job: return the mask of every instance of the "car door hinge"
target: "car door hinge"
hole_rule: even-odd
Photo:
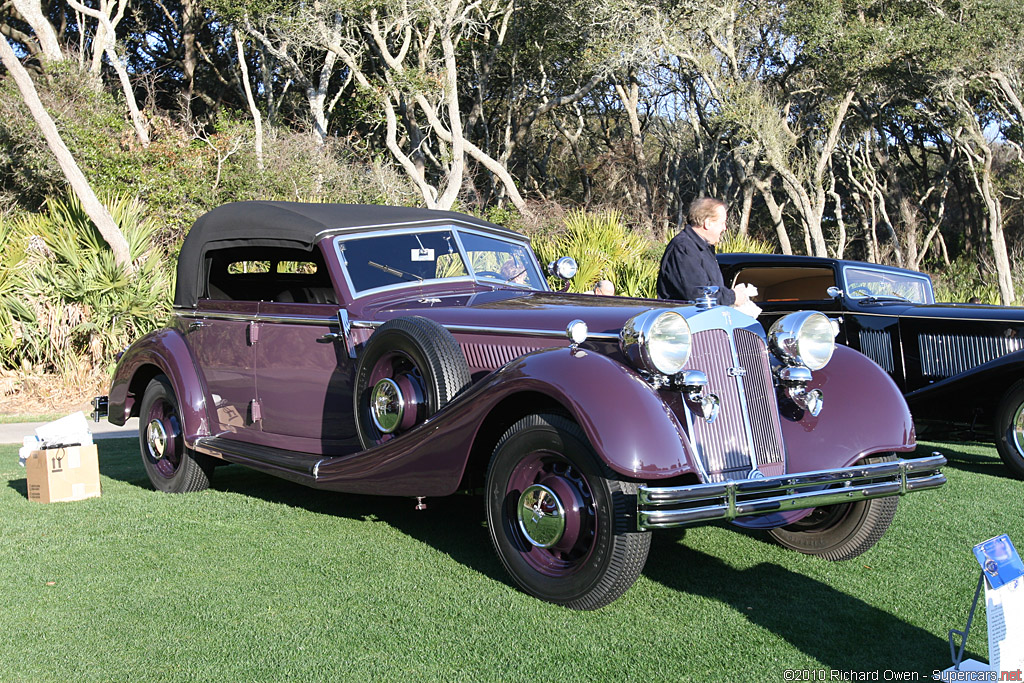
[[[248,344],[251,346],[256,344],[259,340],[259,324],[254,321],[250,321],[248,327]]]
[[[262,419],[260,399],[251,399],[249,407],[249,411],[250,423],[253,424]]]

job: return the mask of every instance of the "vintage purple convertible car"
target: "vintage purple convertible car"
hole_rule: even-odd
[[[117,425],[138,414],[143,464],[155,488],[172,493],[207,488],[216,463],[239,463],[316,489],[420,498],[483,488],[486,517],[496,552],[518,586],[534,596],[577,609],[597,609],[624,593],[643,570],[653,529],[725,520],[742,527],[764,529],[786,547],[838,561],[873,547],[893,519],[899,495],[942,485],[944,457],[897,458],[916,449],[913,422],[899,390],[883,370],[858,352],[834,343],[835,329],[821,312],[796,312],[781,319],[767,335],[755,319],[715,303],[712,291],[696,305],[552,292],[525,236],[462,214],[397,207],[247,202],[217,208],[197,221],[183,244],[178,264],[174,323],[137,341],[119,360],[109,395],[109,420]],[[573,264],[561,259],[552,269],[569,278]]]

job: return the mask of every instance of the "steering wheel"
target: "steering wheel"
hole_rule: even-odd
[[[489,270],[478,270],[474,272],[478,276],[492,277],[499,280],[504,280],[505,278],[497,272]]]
[[[850,289],[850,293],[859,293],[867,297],[872,297],[875,295],[866,288],[862,286],[857,286],[859,287],[854,287]]]

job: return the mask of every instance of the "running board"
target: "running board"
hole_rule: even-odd
[[[315,482],[317,465],[323,460],[323,456],[258,445],[220,437],[200,437],[193,446],[196,451],[224,459],[229,462],[239,464],[289,480],[311,486]]]

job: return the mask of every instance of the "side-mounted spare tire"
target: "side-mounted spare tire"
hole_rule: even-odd
[[[471,382],[470,373],[464,354],[452,334],[440,324],[427,318],[415,316],[392,319],[380,326],[368,340],[357,364],[353,396],[357,430],[362,446],[368,448],[385,442],[415,427],[444,407]]]

